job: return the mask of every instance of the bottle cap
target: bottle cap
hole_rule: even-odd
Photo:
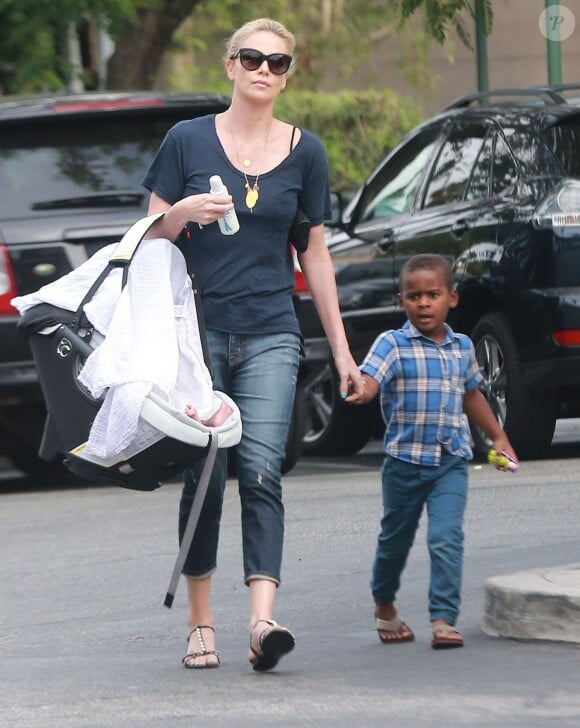
[[[218,175],[214,175],[209,178],[210,186],[210,191],[214,194],[219,194],[223,193],[226,188],[220,176]]]

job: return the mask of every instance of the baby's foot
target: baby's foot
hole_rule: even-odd
[[[224,402],[220,406],[218,410],[208,420],[204,421],[204,424],[215,427],[219,426],[225,423],[234,410]]]
[[[201,421],[198,414],[197,409],[190,404],[187,404],[185,408],[185,413],[191,418],[197,421]]]

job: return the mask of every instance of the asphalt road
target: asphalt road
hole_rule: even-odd
[[[180,664],[185,645],[185,594],[181,583],[172,610],[161,606],[176,555],[178,482],[151,493],[137,493],[113,487],[87,487],[72,483],[46,490],[5,471],[0,504],[0,726],[31,728],[194,726],[396,726],[404,728],[471,726],[580,726],[580,648],[572,644],[494,639],[481,632],[484,585],[489,576],[580,561],[580,432],[574,424],[558,433],[550,460],[526,463],[517,475],[502,474],[487,466],[471,465],[462,616],[460,623],[467,641],[464,650],[432,651],[426,605],[428,562],[422,525],[404,575],[398,607],[418,637],[413,644],[381,646],[374,630],[368,581],[380,514],[379,454],[377,446],[349,459],[304,459],[285,479],[287,529],[284,571],[276,618],[296,632],[297,648],[272,673],[255,674],[247,664],[247,591],[242,583],[238,494],[234,482],[228,484],[214,593],[215,621],[223,667],[209,671],[186,671]]]

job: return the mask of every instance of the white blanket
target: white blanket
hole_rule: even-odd
[[[194,297],[183,254],[169,241],[164,239],[142,240],[129,267],[127,285],[121,290],[122,269],[112,270],[84,310],[89,322],[106,338],[88,358],[79,376],[79,381],[97,398],[105,394],[104,401],[95,418],[86,451],[105,458],[121,453],[131,442],[135,433],[143,400],[152,390],[182,413],[188,403],[196,407],[200,420],[209,418],[220,403],[214,398],[210,373],[204,362]],[[117,244],[113,244],[103,248],[75,270],[34,293],[12,299],[11,303],[22,314],[32,306],[44,302],[73,311],[77,309],[85,294],[106,265]]]

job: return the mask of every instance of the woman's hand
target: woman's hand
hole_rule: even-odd
[[[234,207],[233,201],[231,195],[220,195],[209,193],[204,193],[187,196],[175,204],[172,209],[178,208],[178,214],[186,219],[184,224],[190,221],[197,223],[202,226],[211,224],[220,218],[223,218],[226,213]]]
[[[363,396],[365,392],[365,387],[362,375],[351,354],[349,353],[335,355],[334,359],[336,368],[339,378],[339,389],[341,398],[349,402],[351,397]]]
[[[219,218],[224,216],[226,212],[234,207],[231,195],[218,195],[210,193],[204,193],[188,196],[171,205],[153,192],[151,192],[148,214],[151,215],[164,210],[167,214],[151,230],[146,237],[164,237],[174,241],[188,222],[193,222],[202,226],[211,224]]]

